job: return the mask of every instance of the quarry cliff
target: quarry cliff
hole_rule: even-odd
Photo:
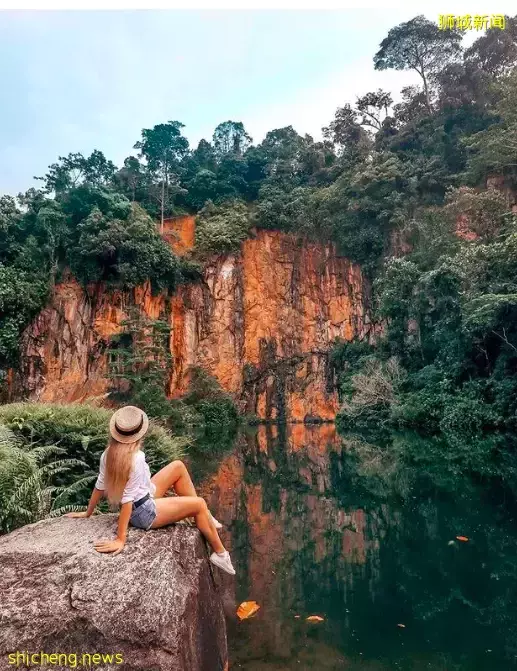
[[[199,366],[215,377],[235,399],[241,411],[255,414],[262,420],[285,419],[289,421],[333,420],[338,408],[337,390],[329,360],[329,350],[335,338],[367,337],[372,331],[368,307],[369,288],[358,265],[339,255],[333,245],[311,242],[290,234],[260,229],[243,243],[238,253],[214,256],[205,263],[201,280],[180,286],[176,291],[153,295],[148,284],[127,292],[109,289],[100,283],[83,288],[72,276],[56,285],[50,302],[25,331],[22,341],[21,368],[11,387],[13,397],[25,396],[33,400],[70,402],[104,394],[108,390],[107,351],[111,337],[120,332],[129,308],[135,306],[150,319],[162,319],[170,325],[169,345],[172,364],[167,393],[171,397],[179,396],[187,389],[190,367]],[[195,240],[195,217],[185,216],[166,221],[164,235],[178,255],[188,253]]]

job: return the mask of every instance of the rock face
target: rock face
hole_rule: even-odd
[[[148,317],[167,319],[171,327],[170,347],[173,364],[168,390],[171,397],[185,392],[190,366],[200,366],[216,377],[225,389],[233,394],[243,411],[254,413],[263,419],[301,421],[311,418],[333,420],[338,406],[335,384],[329,362],[329,347],[335,338],[351,339],[357,335],[366,337],[372,330],[368,313],[368,289],[359,267],[337,254],[333,246],[305,242],[294,236],[273,231],[261,231],[243,243],[239,254],[215,257],[205,268],[202,281],[183,286],[173,295],[152,296],[148,286],[130,293],[108,292],[99,285],[84,291],[73,279],[57,286],[51,303],[25,332],[22,356],[23,365],[14,396],[22,394],[41,401],[71,401],[102,394],[107,390],[106,371],[106,350],[111,336],[119,331],[129,306],[136,303]],[[164,234],[178,253],[186,253],[194,239],[193,217],[183,217],[165,224]]]
[[[120,669],[124,671],[222,671],[227,668],[227,651],[225,621],[218,589],[215,585],[204,542],[196,529],[181,525],[151,532],[130,529],[127,544],[123,552],[116,556],[98,554],[92,547],[92,540],[112,537],[116,526],[116,516],[103,515],[86,520],[63,518],[41,522],[22,528],[0,539],[0,669],[11,669],[7,655],[17,651],[76,654],[80,663],[82,653],[120,654],[124,663],[95,664],[96,669]]]

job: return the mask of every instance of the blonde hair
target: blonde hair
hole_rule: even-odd
[[[132,443],[122,443],[111,437],[109,442],[106,455],[105,476],[105,490],[109,503],[112,508],[120,504],[121,499],[129,478],[133,464],[135,454],[139,450],[142,440],[140,439]]]

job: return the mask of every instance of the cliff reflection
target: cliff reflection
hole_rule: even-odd
[[[347,509],[341,505],[333,487],[331,454],[339,459],[343,448],[332,424],[311,427],[298,425],[260,425],[256,432],[240,437],[237,450],[223,460],[217,472],[203,483],[202,493],[227,529],[225,540],[239,567],[236,601],[251,599],[260,602],[261,610],[254,621],[239,624],[239,637],[235,644],[236,668],[249,657],[255,660],[292,660],[301,648],[310,659],[312,648],[324,646],[327,666],[318,667],[331,669],[333,664],[342,664],[343,658],[338,651],[321,640],[316,625],[307,625],[304,618],[321,608],[321,593],[334,593],[338,585],[343,599],[358,572],[365,578],[375,569],[374,555],[378,552],[379,537],[368,534],[366,514],[360,509]],[[344,607],[338,618],[346,614]]]
[[[222,459],[215,473],[206,477],[200,491],[225,527],[223,538],[233,557],[238,570],[237,581],[224,581],[231,591],[229,611],[243,600],[256,600],[262,608],[252,620],[229,623],[232,668],[247,671],[369,669],[424,669],[446,670],[515,668],[517,648],[514,634],[516,619],[517,550],[515,529],[503,510],[488,504],[470,488],[445,496],[438,491],[421,493],[406,483],[405,499],[387,496],[386,487],[376,489],[375,479],[362,477],[350,448],[339,439],[332,424],[311,426],[297,425],[262,425],[240,436],[232,453]],[[314,613],[326,618],[322,624],[308,624],[305,618]],[[453,539],[460,533],[472,538],[469,543],[459,543]]]

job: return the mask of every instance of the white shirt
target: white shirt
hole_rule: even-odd
[[[155,485],[151,481],[150,470],[145,458],[145,453],[140,450],[135,453],[132,469],[121,499],[121,504],[133,501],[137,501],[148,494],[154,496],[156,489]],[[95,488],[104,491],[105,485],[105,474],[106,454],[107,450],[101,455],[99,473],[95,486]]]

